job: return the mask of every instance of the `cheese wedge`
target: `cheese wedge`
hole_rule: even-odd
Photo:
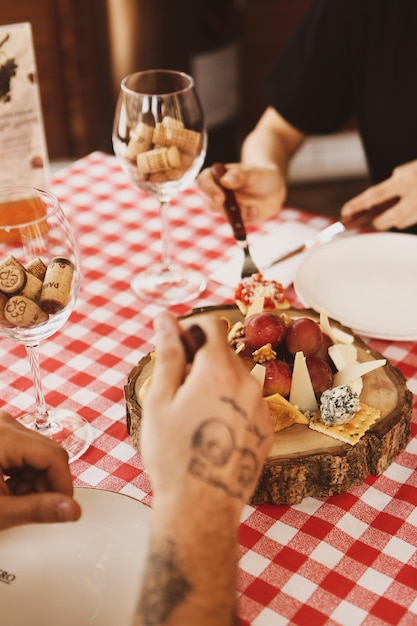
[[[308,418],[295,408],[291,403],[278,393],[265,397],[269,407],[271,420],[274,426],[274,432],[278,432],[290,426],[295,423],[308,424],[309,422]]]
[[[368,361],[355,364],[347,367],[341,371],[336,373],[333,378],[333,386],[348,385],[352,383],[356,379],[386,364],[386,359],[377,359],[379,360]]]
[[[264,310],[264,304],[265,298],[263,297],[257,297],[259,298],[255,298],[251,305],[248,308],[246,314],[246,318],[250,317],[250,316],[255,314],[262,313]]]
[[[354,342],[354,336],[340,329],[335,327],[331,327],[328,317],[327,313],[323,307],[320,311],[320,320],[319,324],[322,332],[326,334],[331,338],[334,343],[351,344]]]
[[[344,370],[348,367],[358,364],[356,347],[352,344],[334,344],[328,348],[328,353],[334,364],[339,372]],[[361,376],[349,382],[349,385],[359,396],[363,387],[363,382]]]
[[[306,360],[302,352],[297,352],[294,361],[293,370],[289,400],[291,404],[297,406],[301,411],[306,412],[306,411],[313,412],[317,411],[318,407],[314,391],[306,363]]]
[[[266,373],[266,368],[262,365],[258,363],[251,369],[250,373],[258,382],[263,389]]]

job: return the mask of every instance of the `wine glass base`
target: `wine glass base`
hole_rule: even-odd
[[[172,305],[184,303],[194,299],[205,290],[207,283],[207,279],[200,273],[192,269],[172,264],[168,268],[162,264],[157,264],[137,275],[131,282],[131,288],[138,297],[146,301],[164,305]]]
[[[93,440],[93,432],[89,423],[82,417],[70,411],[62,409],[48,409],[49,425],[43,429],[39,429],[36,425],[36,414],[32,413],[26,414],[18,418],[18,421],[28,428],[52,439],[62,446],[67,452],[69,456],[69,462],[76,460],[88,449]]]

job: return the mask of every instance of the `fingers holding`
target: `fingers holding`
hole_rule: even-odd
[[[75,521],[79,519],[81,515],[81,509],[78,503],[71,498],[57,493],[43,493],[41,494],[35,494],[16,496],[1,496],[0,506],[2,507],[2,514],[0,518],[0,530],[19,525],[31,523],[49,523]]]
[[[55,491],[71,496],[73,492],[73,485],[68,463],[68,454],[60,445],[51,439],[27,428],[9,416],[1,416],[0,423],[0,436],[2,443],[0,450],[0,467],[3,474],[7,476],[12,474],[16,484],[23,476],[23,483],[29,483],[26,479],[29,474],[31,475],[31,484],[37,484],[37,488],[42,484],[44,490]]]
[[[341,209],[341,215],[344,217],[349,217],[360,211],[365,210],[376,204],[378,204],[388,198],[386,189],[381,185],[377,185],[368,188],[363,192],[352,198],[343,205]]]
[[[401,230],[409,227],[416,223],[417,217],[415,207],[415,203],[406,198],[404,198],[373,220],[373,226],[378,230],[387,230],[392,228],[396,228]]]
[[[157,316],[154,321],[155,337],[155,360],[154,364],[151,384],[145,398],[145,403],[154,402],[170,402],[177,390],[184,380],[186,369],[186,357],[183,345],[181,339],[181,328],[176,318],[168,312],[164,311]]]
[[[205,168],[199,175],[197,179],[197,185],[207,197],[209,207],[213,212],[224,213],[224,209],[225,195],[219,186],[215,183],[209,168]]]
[[[200,174],[197,179],[197,183],[199,187],[207,196],[210,209],[219,213],[224,213],[225,195],[220,186],[215,181],[211,172],[210,168],[205,168]],[[227,164],[225,174],[219,179],[222,186],[233,191],[237,191],[244,187],[247,177],[240,164]],[[237,196],[238,202],[239,197]]]

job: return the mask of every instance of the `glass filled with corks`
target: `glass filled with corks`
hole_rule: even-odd
[[[0,336],[25,346],[33,382],[35,406],[34,410],[16,418],[24,425],[56,440],[67,450],[70,460],[77,458],[85,451],[92,441],[92,430],[88,422],[81,416],[61,406],[53,408],[47,407],[42,387],[39,358],[39,344],[58,331],[66,322],[75,306],[80,285],[80,260],[73,233],[57,198],[49,192],[26,187],[0,188]],[[61,391],[65,396],[65,388]]]
[[[179,250],[172,245],[169,226],[169,205],[173,197],[193,183],[204,162],[207,145],[207,136],[203,110],[192,77],[182,72],[171,70],[148,70],[131,74],[122,80],[115,115],[113,131],[113,146],[116,157],[135,185],[158,200],[161,228],[161,240],[162,255],[148,267],[140,269],[131,282],[132,290],[142,299],[164,305],[170,305],[189,301],[197,297],[206,287],[206,278],[196,269],[178,262]],[[141,217],[138,213],[138,230],[141,223]]]

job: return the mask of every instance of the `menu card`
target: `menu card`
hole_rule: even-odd
[[[0,186],[21,185],[40,187],[46,187],[47,171],[49,167],[36,67],[31,25],[27,23],[0,26]]]

